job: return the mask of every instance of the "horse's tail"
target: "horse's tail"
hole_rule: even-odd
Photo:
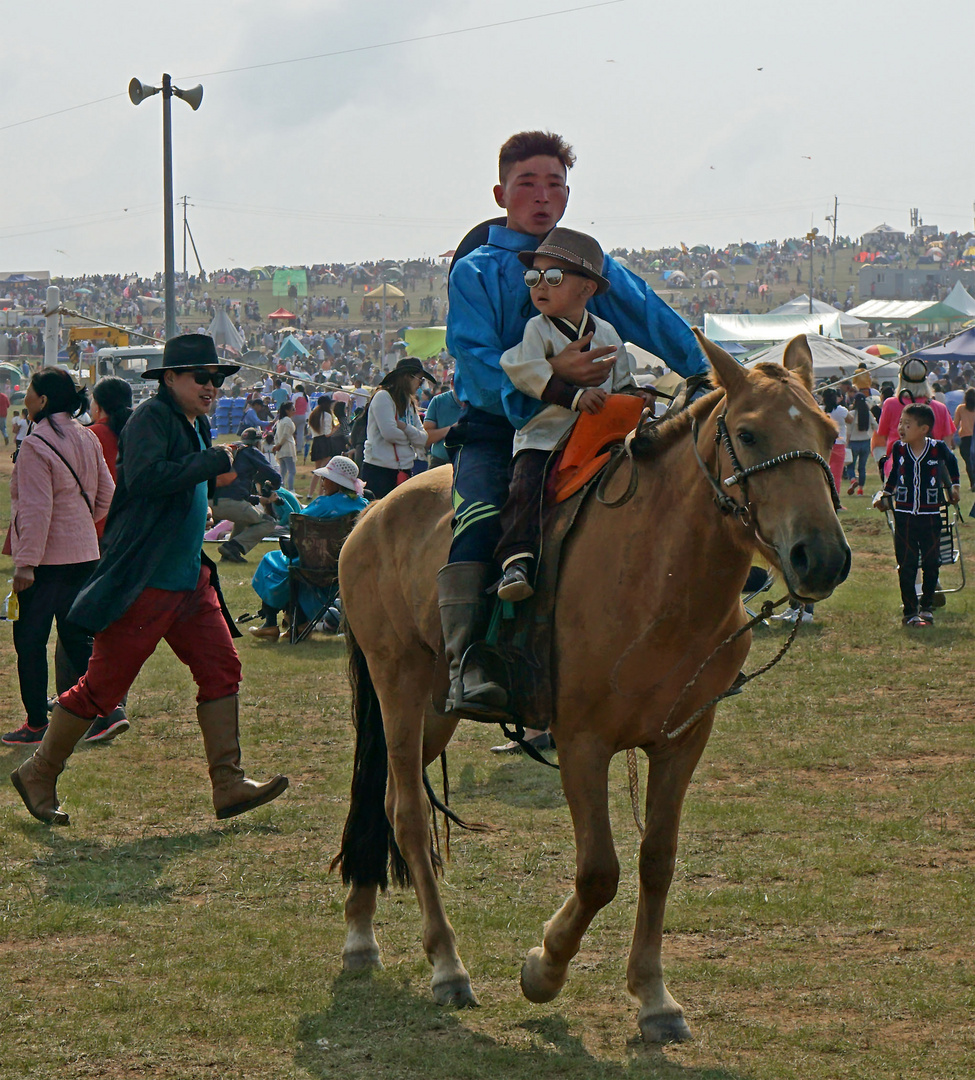
[[[409,869],[398,848],[385,808],[388,767],[387,748],[380,706],[365,657],[347,622],[343,620],[349,652],[349,676],[352,689],[353,722],[356,730],[354,762],[349,811],[343,831],[340,852],[333,861],[332,868],[341,867],[342,880],[347,885],[377,885],[385,892],[390,872],[395,884],[405,887],[411,884]]]

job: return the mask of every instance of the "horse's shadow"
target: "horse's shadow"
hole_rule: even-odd
[[[335,1078],[357,1075],[365,1067],[374,1075],[460,1078],[530,1076],[537,1080],[620,1080],[638,1075],[680,1080],[744,1080],[744,1074],[723,1069],[684,1067],[658,1049],[645,1049],[637,1036],[627,1043],[629,1059],[626,1063],[608,1062],[592,1056],[561,1014],[510,1025],[530,1034],[530,1046],[509,1046],[464,1024],[464,1014],[438,1007],[427,993],[417,992],[388,972],[375,976],[342,974],[332,984],[332,1002],[323,1012],[303,1014],[298,1021],[295,1064],[311,1078]]]
[[[462,799],[475,800],[479,798],[490,798],[517,808],[552,809],[566,806],[558,770],[548,768],[524,756],[520,755],[494,767],[482,777],[478,777],[478,771],[469,763],[464,763],[452,794]],[[553,762],[557,761],[556,755],[551,751],[545,755]]]
[[[155,837],[108,845],[93,841],[79,841],[50,830],[36,830],[29,821],[22,826],[49,849],[35,860],[33,866],[45,879],[44,898],[90,909],[113,908],[128,904],[144,907],[170,903],[174,898],[174,887],[160,884],[158,879],[169,863],[185,855],[213,848],[223,842],[224,834],[219,830]]]

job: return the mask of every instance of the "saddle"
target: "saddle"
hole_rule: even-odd
[[[643,399],[629,395],[610,395],[601,413],[580,415],[563,449],[553,452],[546,485],[546,497],[542,515],[542,543],[535,581],[535,594],[517,605],[496,599],[490,626],[484,641],[471,645],[486,672],[509,690],[509,723],[546,731],[554,717],[554,689],[552,675],[552,648],[558,580],[563,546],[585,504],[612,455],[612,451],[636,426],[643,410]],[[449,682],[447,660],[441,645],[435,669],[433,703],[439,714],[444,715]],[[466,716],[462,710],[454,714],[459,718]],[[486,720],[482,714],[470,718]]]

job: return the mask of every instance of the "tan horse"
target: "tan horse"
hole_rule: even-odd
[[[615,753],[641,747],[649,757],[645,832],[640,847],[638,911],[627,971],[628,990],[639,1002],[638,1024],[647,1043],[680,1040],[690,1036],[682,1009],[664,985],[660,953],[665,903],[674,868],[682,800],[710,733],[714,708],[673,741],[661,730],[675,705],[670,731],[732,684],[750,649],[748,633],[716,654],[690,692],[680,697],[687,683],[720,643],[745,622],[739,595],[756,549],[778,567],[792,596],[812,601],[827,597],[849,572],[850,552],[834,512],[824,461],[808,460],[810,451],[827,460],[837,430],[811,397],[811,357],[804,337],[791,342],[782,365],[764,364],[748,372],[722,350],[701,338],[720,388],[654,431],[633,464],[638,481],[634,497],[615,510],[590,497],[565,547],[557,597],[554,671],[560,775],[576,835],[575,890],[545,927],[542,945],[529,951],[521,975],[522,992],[535,1003],[557,996],[590,921],[616,894],[619,874],[608,813],[608,768]],[[432,991],[439,1004],[472,1005],[477,1003],[438,890],[422,770],[447,745],[457,721],[437,717],[431,706],[431,688],[441,636],[435,577],[450,547],[450,470],[443,467],[407,482],[364,514],[340,555],[340,586],[350,629],[357,740],[351,805],[339,860],[350,890],[345,909],[348,933],[342,959],[348,971],[381,966],[373,925],[378,889],[386,886],[389,854],[395,881],[413,883],[422,916],[422,944],[433,968]],[[758,467],[748,479],[725,489],[737,502],[719,511],[705,466],[715,478]],[[626,486],[625,465],[607,493],[607,501]],[[734,453],[715,437],[723,416]],[[697,460],[692,439],[692,418],[699,427]],[[772,461],[797,449],[808,457]]]

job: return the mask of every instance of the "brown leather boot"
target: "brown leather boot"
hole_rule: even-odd
[[[461,680],[461,662],[467,648],[473,642],[484,638],[490,619],[490,604],[484,592],[497,575],[493,565],[473,562],[459,562],[445,565],[437,574],[439,605],[446,657],[449,665],[450,688],[447,700],[447,709],[491,712],[504,709],[507,703],[507,693],[504,687],[492,680],[476,661],[467,663]]]
[[[213,803],[218,820],[239,815],[275,799],[288,787],[289,779],[281,774],[263,784],[246,778],[240,764],[239,730],[238,726],[239,700],[237,694],[199,705],[197,709],[198,721],[202,731],[213,792]]]
[[[11,774],[11,781],[31,814],[41,822],[64,827],[70,823],[68,814],[60,810],[56,789],[56,781],[75,746],[90,728],[91,720],[78,718],[57,704],[53,708],[48,726],[41,743],[33,755]]]

